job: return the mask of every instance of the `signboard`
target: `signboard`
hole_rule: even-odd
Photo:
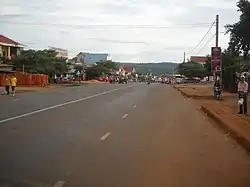
[[[211,50],[211,69],[214,73],[215,72],[221,71],[221,48],[219,47],[212,47]]]

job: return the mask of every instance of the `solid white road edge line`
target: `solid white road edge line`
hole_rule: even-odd
[[[111,134],[111,132],[108,132],[104,134],[105,135],[101,137],[100,140],[102,140],[102,141],[108,138]]]
[[[124,119],[128,117],[128,114],[125,114],[121,117]]]
[[[63,187],[63,186],[65,183],[65,181],[60,181],[56,182],[53,186],[54,187]]]
[[[53,109],[67,105],[79,102],[90,99],[96,97],[108,94],[109,93],[124,89],[136,86],[135,84],[132,85],[123,87],[107,91],[96,94],[79,99],[55,105],[41,109],[37,110],[27,113],[20,115],[19,115],[12,117],[1,120],[0,119],[0,123],[4,123],[5,122],[10,121],[21,118],[32,115],[34,114],[43,112],[49,110]]]

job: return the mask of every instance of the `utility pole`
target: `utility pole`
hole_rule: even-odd
[[[216,15],[216,42],[215,40],[216,44],[216,47],[219,47],[219,15]],[[221,91],[222,89],[222,82],[223,84],[222,79],[222,59],[220,56],[220,81]]]
[[[186,52],[184,52],[184,57],[183,61],[185,64],[186,58]]]
[[[219,15],[216,15],[216,47],[218,47],[219,43]]]

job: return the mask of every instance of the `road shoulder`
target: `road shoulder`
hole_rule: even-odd
[[[223,93],[222,100],[215,100],[212,95],[212,85],[179,85],[174,85],[172,86],[182,93],[186,97],[190,99],[195,99],[200,105],[202,111],[216,122],[220,128],[222,128],[226,133],[232,137],[241,145],[247,150],[250,150],[250,116],[238,115],[237,112],[237,98],[235,94],[229,93]]]
[[[97,81],[82,81],[81,84],[77,83],[65,84],[51,84],[43,87],[41,86],[18,86],[16,89],[16,93],[36,92],[45,92],[57,90],[57,89],[62,88],[74,87],[90,85],[97,84],[105,84],[105,83]],[[4,87],[0,87],[1,96],[2,95],[4,95],[5,91]]]

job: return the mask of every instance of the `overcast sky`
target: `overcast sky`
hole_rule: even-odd
[[[17,41],[31,48],[39,49],[51,46],[67,49],[71,57],[76,55],[79,51],[86,52],[105,52],[110,54],[112,59],[116,61],[137,62],[147,62],[170,61],[179,62],[183,60],[183,52],[187,51],[187,58],[191,55],[204,55],[210,52],[210,46],[215,44],[215,39],[211,40],[216,31],[214,26],[206,39],[196,50],[192,50],[199,42],[205,34],[215,19],[216,14],[220,14],[220,32],[223,32],[225,24],[236,22],[239,18],[237,11],[235,0],[131,0],[41,0],[37,1],[33,0],[1,0],[0,11],[0,33]],[[228,37],[220,33],[220,44],[223,48],[227,48]]]

